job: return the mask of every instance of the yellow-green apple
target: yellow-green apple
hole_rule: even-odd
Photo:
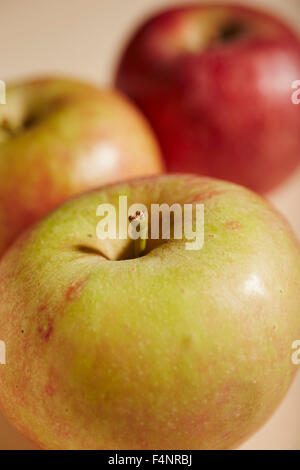
[[[235,447],[265,422],[283,398],[297,369],[292,362],[292,343],[300,337],[300,258],[299,245],[286,221],[259,196],[240,186],[212,179],[188,175],[163,175],[111,185],[85,194],[68,201],[21,235],[3,257],[0,266],[0,339],[6,343],[6,365],[0,366],[0,400],[2,409],[14,425],[42,448],[53,449],[225,449]],[[171,230],[171,239],[148,240],[143,256],[133,257],[132,239],[99,239],[96,234],[98,206],[111,203],[119,220],[119,196],[127,196],[128,204],[143,203],[150,212],[151,204],[205,204],[204,244],[201,250],[186,250],[186,238],[175,239]]]
[[[201,5],[175,8],[154,16],[139,28],[130,41],[121,58],[116,77],[116,84],[138,104],[150,121],[158,136],[170,171],[187,171],[227,179],[247,186],[259,192],[268,191],[280,183],[294,171],[300,161],[300,107],[292,104],[291,97],[291,87],[293,82],[300,77],[300,42],[295,33],[278,19],[256,10],[237,6],[220,5]]]
[[[102,91],[91,85],[73,80],[52,78],[35,80],[8,86],[7,90],[6,105],[0,105],[0,254],[24,228],[45,214],[67,198],[83,191],[107,183],[127,178],[158,173],[162,168],[158,147],[152,132],[142,116],[129,102],[117,93],[110,91]]]

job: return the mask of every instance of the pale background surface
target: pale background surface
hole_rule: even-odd
[[[0,79],[9,81],[31,76],[49,74],[73,75],[107,85],[111,79],[118,56],[124,42],[134,27],[148,14],[167,5],[178,3],[184,4],[190,2],[171,0],[50,0],[0,0],[0,41],[1,58]],[[300,449],[300,373],[284,402],[267,424],[241,447],[244,449]],[[280,188],[268,196],[289,219],[300,238],[300,214],[299,210],[300,192],[300,170]],[[280,13],[280,17],[289,19],[300,31],[300,0],[244,0],[244,3],[268,7]],[[0,449],[34,449],[32,445],[8,424],[0,414]]]

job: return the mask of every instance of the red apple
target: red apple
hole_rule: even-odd
[[[293,172],[300,160],[300,107],[292,104],[291,98],[293,81],[300,77],[300,42],[290,28],[274,17],[256,10],[237,6],[198,5],[172,9],[151,18],[136,32],[126,49],[119,66],[115,83],[138,104],[150,121],[158,136],[170,171],[189,171],[230,180],[247,186],[259,192],[265,192],[279,184]]]
[[[72,80],[54,79],[42,79],[8,86],[7,91],[6,105],[0,105],[0,255],[12,241],[22,230],[69,197],[100,185],[130,177],[154,174],[160,172],[162,168],[159,149],[150,128],[138,111],[128,101],[112,91],[104,91],[88,84]]]

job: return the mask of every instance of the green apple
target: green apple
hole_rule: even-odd
[[[0,366],[0,402],[5,414],[14,425],[41,448],[50,449],[224,449],[236,447],[266,421],[284,397],[297,369],[292,360],[292,343],[300,337],[300,255],[299,246],[287,222],[264,200],[247,189],[227,182],[187,175],[162,175],[112,185],[80,196],[66,202],[23,234],[6,253],[0,264],[0,337],[7,345],[6,365]],[[137,242],[130,239],[100,240],[96,233],[99,218],[96,214],[100,204],[112,204],[118,213],[120,196],[127,196],[128,204],[143,203],[150,212],[151,204],[205,204],[204,244],[201,250],[187,250],[185,238],[164,240],[148,240],[143,256],[134,257],[132,246]]]
[[[91,85],[71,80],[54,78],[37,80],[12,85],[7,87],[6,105],[0,105],[0,255],[12,241],[22,230],[69,197],[106,183],[160,172],[162,168],[158,147],[151,131],[141,114],[124,98],[112,91],[102,91]]]

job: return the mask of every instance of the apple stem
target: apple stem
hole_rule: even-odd
[[[146,214],[142,211],[137,210],[134,216],[129,216],[129,221],[132,226],[136,232],[139,226],[139,237],[134,240],[134,257],[136,258],[142,256],[145,252],[147,244],[148,226],[148,218]]]

